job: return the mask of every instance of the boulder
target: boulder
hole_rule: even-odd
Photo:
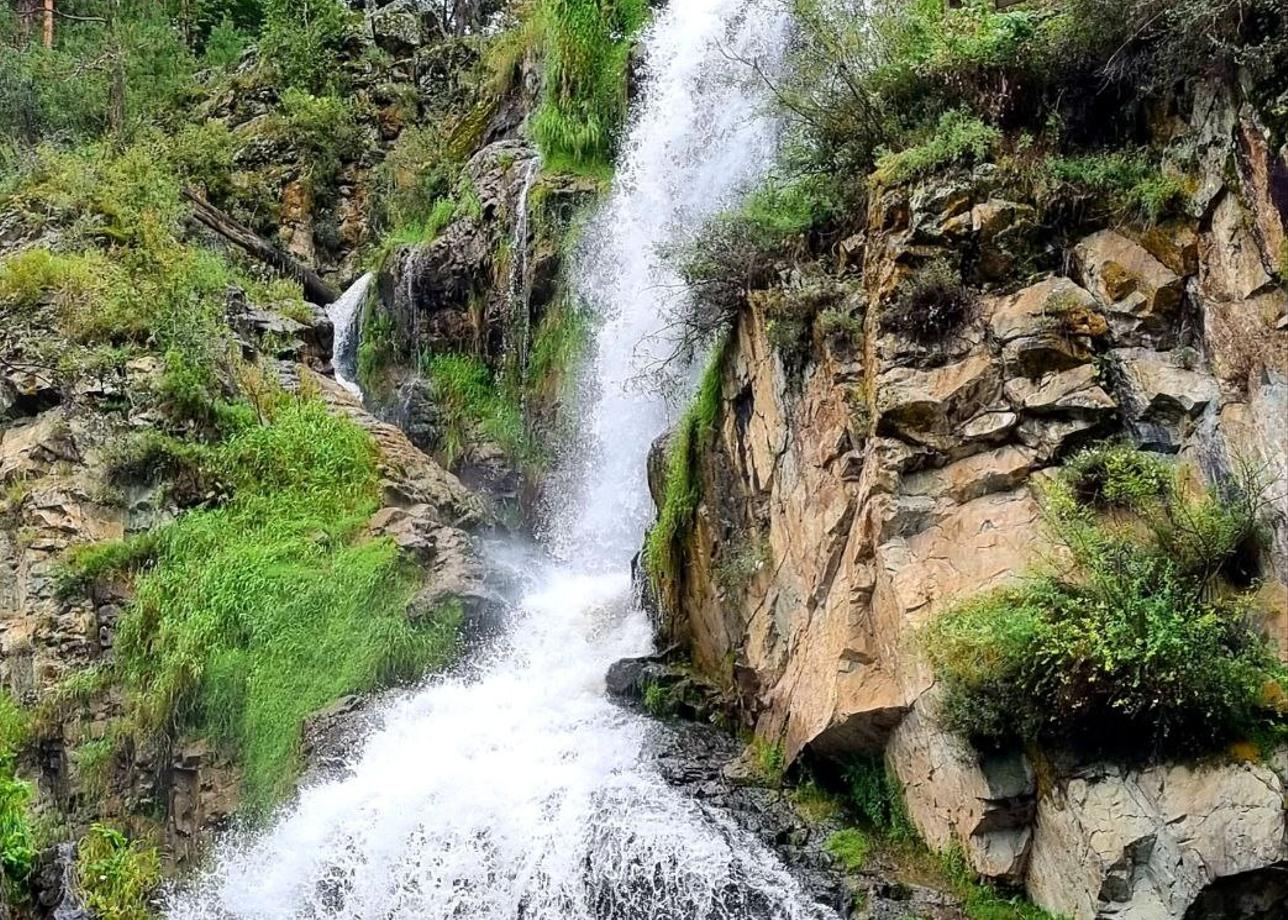
[[[1160,335],[1167,332],[1178,313],[1184,289],[1183,279],[1160,262],[1139,244],[1114,230],[1103,230],[1082,240],[1075,248],[1074,259],[1082,283],[1106,309],[1111,330],[1120,339],[1136,339]]]
[[[878,427],[916,444],[946,449],[958,444],[957,427],[994,402],[1001,391],[1001,379],[997,368],[988,354],[978,353],[960,362],[927,370],[897,366],[883,374],[878,384],[877,404],[881,417]]]
[[[432,35],[431,29],[436,23],[433,16],[427,13],[413,0],[396,0],[371,12],[368,18],[373,39],[380,48],[394,55],[401,56],[413,52]]]
[[[959,846],[973,870],[985,877],[1010,884],[1021,884],[1025,875],[1035,807],[1036,784],[1033,770],[1021,751],[980,755],[959,738],[943,731],[928,714],[929,701],[924,697],[896,729],[886,750],[887,762],[900,783],[910,818],[927,844],[939,851]]]
[[[1212,375],[1193,369],[1193,362],[1180,352],[1161,352],[1143,348],[1124,348],[1111,351],[1110,356],[1117,368],[1118,391],[1126,418],[1137,441],[1151,449],[1176,450],[1189,424],[1220,399],[1220,386]]]
[[[1019,379],[1007,381],[1004,393],[1015,409],[1039,414],[1061,412],[1090,417],[1110,412],[1115,408],[1115,402],[1100,384],[1096,368],[1091,365],[1084,365],[1067,370],[1047,374],[1037,380]]]
[[[1097,308],[1097,303],[1090,293],[1067,278],[1051,277],[993,302],[990,312],[989,329],[994,340],[1003,346],[1003,364],[1007,371],[1032,378],[1053,370],[1061,370],[1087,363],[1092,358],[1092,340],[1108,332],[1108,324]]]
[[[1090,766],[1061,781],[1039,800],[1027,880],[1028,892],[1035,902],[1053,913],[1080,920],[1181,920],[1204,891],[1220,880],[1282,864],[1288,867],[1283,784],[1273,770],[1260,764],[1159,765],[1136,771],[1113,765]]]

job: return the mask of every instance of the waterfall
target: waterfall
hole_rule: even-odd
[[[577,291],[603,317],[586,403],[587,444],[559,480],[566,512],[551,525],[563,561],[512,545],[489,553],[490,563],[522,577],[524,592],[513,608],[505,639],[466,671],[439,679],[390,703],[345,777],[305,787],[294,805],[263,832],[225,836],[205,874],[168,905],[171,920],[777,920],[836,920],[833,913],[811,904],[775,856],[717,810],[668,786],[647,754],[653,723],[606,700],[602,678],[611,661],[650,650],[648,618],[634,603],[628,568],[649,516],[643,465],[650,443],[668,421],[663,396],[631,383],[667,350],[667,318],[679,286],[657,253],[659,244],[693,236],[707,216],[734,202],[773,158],[774,129],[763,113],[763,88],[731,60],[761,55],[770,67],[787,42],[788,22],[781,0],[682,0],[659,12],[645,37],[647,88],[626,142],[615,190],[576,258]]]
[[[530,280],[528,276],[528,260],[530,219],[528,203],[532,186],[540,170],[541,162],[539,157],[533,157],[525,163],[523,178],[516,204],[516,211],[507,284],[507,303],[509,315],[504,330],[507,360],[515,373],[517,381],[522,381],[527,365],[531,331],[530,302]]]
[[[359,323],[368,292],[373,281],[373,274],[368,272],[356,280],[328,309],[328,316],[333,326],[332,365],[338,382],[361,400],[362,396],[357,380],[357,354],[359,334]]]

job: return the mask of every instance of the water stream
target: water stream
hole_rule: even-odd
[[[775,856],[718,811],[666,785],[648,757],[649,722],[605,699],[603,673],[614,659],[650,650],[648,620],[635,604],[628,569],[651,514],[643,471],[649,444],[668,422],[663,395],[633,385],[640,373],[668,351],[667,310],[679,283],[658,252],[659,244],[694,235],[708,216],[735,201],[773,159],[774,127],[764,116],[762,90],[730,57],[760,56],[771,66],[787,41],[788,23],[779,0],[677,0],[657,16],[646,37],[647,82],[611,199],[586,234],[576,279],[580,293],[603,317],[584,402],[585,446],[561,471],[548,548],[539,551],[507,546],[491,552],[490,561],[521,582],[505,639],[464,672],[441,678],[391,704],[345,777],[309,786],[273,826],[255,836],[228,835],[206,874],[168,907],[172,920],[347,918],[366,920],[823,920],[836,915],[810,904]]]

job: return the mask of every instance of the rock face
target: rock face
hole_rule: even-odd
[[[1053,912],[1078,920],[1108,916],[1138,919],[1205,916],[1190,909],[1213,884],[1261,872],[1267,877],[1288,871],[1283,784],[1280,777],[1268,767],[1251,764],[1239,766],[1165,766],[1135,771],[1104,765],[1081,770],[1040,799],[1028,875],[1029,894]],[[1282,889],[1274,902],[1281,911],[1288,909],[1288,897]]]
[[[1273,771],[1241,764],[1165,765],[1134,773],[1107,766],[1068,768],[1043,782],[1023,755],[983,757],[935,724],[933,678],[917,650],[917,629],[956,600],[1005,584],[1029,567],[1047,540],[1034,487],[1073,450],[1092,440],[1119,436],[1181,458],[1214,480],[1248,458],[1266,470],[1268,496],[1288,496],[1288,294],[1270,275],[1285,219],[1256,182],[1205,173],[1202,216],[1140,231],[1087,228],[1060,259],[1004,289],[996,284],[1023,266],[1043,267],[1030,207],[1001,199],[993,171],[873,191],[868,230],[852,248],[863,253],[862,273],[841,274],[841,307],[863,321],[858,334],[814,334],[803,370],[787,365],[768,339],[758,296],[740,314],[723,364],[718,430],[698,464],[702,498],[675,577],[659,586],[661,641],[686,645],[699,668],[737,692],[758,733],[793,759],[881,751],[903,785],[910,816],[935,847],[960,846],[975,871],[1025,886],[1041,905],[1081,920],[1194,920],[1236,897],[1231,879],[1256,877],[1285,859],[1282,788]],[[974,310],[931,342],[909,337],[891,305],[905,280],[936,259],[961,260],[964,274],[984,286]],[[1269,546],[1258,563],[1272,599],[1270,630],[1287,650],[1283,584],[1288,566],[1288,515],[1280,497]],[[1220,131],[1197,119],[1188,129],[1241,160],[1276,156],[1246,134],[1247,115],[1230,109]],[[1288,899],[1266,896],[1266,909],[1288,914]],[[655,462],[650,486],[660,498],[664,470]]]

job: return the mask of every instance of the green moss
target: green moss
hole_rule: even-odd
[[[130,840],[117,829],[95,823],[77,845],[76,873],[85,906],[100,920],[150,920],[154,916],[148,899],[162,881],[160,856],[156,848],[138,840]]]
[[[377,394],[380,390],[380,376],[382,371],[391,366],[397,356],[393,320],[379,305],[379,301],[372,299],[366,306],[357,353],[357,379],[364,392]]]
[[[126,687],[130,721],[137,731],[174,736],[190,730],[225,744],[245,765],[246,804],[252,812],[269,807],[289,789],[297,767],[299,728],[306,716],[344,695],[410,679],[450,661],[455,649],[460,611],[447,611],[412,625],[404,613],[419,580],[390,541],[364,538],[364,524],[379,502],[375,446],[353,423],[330,416],[320,403],[305,401],[282,406],[269,424],[249,428],[213,447],[206,461],[211,477],[225,483],[232,497],[223,507],[189,512],[170,525],[127,542],[80,552],[74,560],[82,575],[135,568],[135,598],[121,624],[117,637],[118,677]]]
[[[715,348],[704,372],[693,402],[673,431],[666,455],[666,471],[662,501],[657,520],[648,532],[644,549],[644,562],[650,576],[655,582],[674,581],[679,563],[680,541],[691,528],[700,496],[697,468],[698,458],[715,429],[721,406],[721,391],[726,342],[722,341]]]
[[[876,165],[875,178],[884,185],[908,181],[952,165],[967,164],[984,160],[1001,138],[1001,132],[995,127],[964,111],[954,110],[944,114],[922,142],[893,153],[887,153],[879,158]]]
[[[857,828],[845,828],[830,835],[824,843],[824,849],[837,860],[843,870],[849,872],[858,872],[864,868],[871,853],[872,844],[867,835]]]

